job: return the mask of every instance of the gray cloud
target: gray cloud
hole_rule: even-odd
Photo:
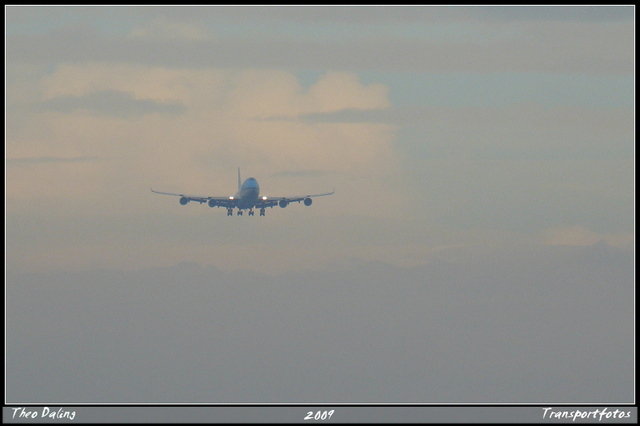
[[[378,123],[398,126],[399,145],[412,147],[415,152],[429,153],[429,158],[452,156],[497,159],[505,158],[516,159],[559,159],[566,158],[581,159],[588,158],[599,159],[622,158],[629,159],[633,157],[633,111],[628,108],[610,108],[603,110],[592,108],[566,107],[543,108],[533,103],[518,103],[507,108],[411,106],[364,110],[347,109],[326,113],[312,113],[293,118],[275,117],[271,120],[300,120],[313,123]]]
[[[434,43],[428,40],[387,36],[361,38],[351,37],[343,41],[306,41],[283,36],[266,36],[249,39],[230,37],[207,41],[165,40],[159,41],[99,36],[82,27],[69,28],[42,35],[7,37],[7,62],[25,62],[44,63],[98,61],[130,62],[172,67],[258,67],[326,70],[331,69],[392,71],[411,72],[443,72],[452,71],[481,72],[520,71],[606,73],[632,73],[634,68],[633,45],[633,23],[594,24],[530,23],[512,30],[522,33],[514,38],[479,41]]]
[[[97,114],[123,118],[138,117],[147,114],[156,113],[178,114],[182,113],[187,109],[184,105],[173,103],[163,103],[150,99],[135,99],[133,94],[112,90],[104,90],[106,91],[95,92],[82,96],[66,96],[58,97],[44,101],[40,104],[39,109],[45,111],[72,112],[78,110],[87,110]]]
[[[314,177],[327,176],[336,173],[332,171],[314,170],[308,170],[306,171],[286,171],[270,174],[270,178],[287,178]]]
[[[386,123],[397,124],[401,123],[403,119],[407,119],[406,113],[411,110],[416,110],[407,108],[404,113],[396,108],[389,108],[387,109],[370,109],[366,110],[352,109],[347,109],[325,113],[313,113],[305,114],[295,118],[306,122],[327,123]]]
[[[529,21],[533,20],[582,21],[590,22],[632,20],[634,16],[633,6],[517,6],[497,7],[493,6],[473,7],[419,6],[408,5],[395,7],[383,6],[298,6],[248,7],[223,6],[209,7],[204,6],[194,7],[127,7],[129,11],[140,17],[156,19],[161,18],[190,22],[217,19],[235,23],[274,22],[278,23],[319,24],[394,24],[467,21],[480,19],[498,21]]]
[[[531,21],[535,20],[552,21],[571,21],[598,22],[634,20],[634,8],[631,6],[514,6],[502,7],[480,6],[481,7],[468,8],[468,15],[490,20],[511,21]]]
[[[104,271],[17,275],[8,270],[6,287],[7,401],[13,403],[137,402],[264,403],[310,402],[605,403],[631,403],[634,395],[633,300],[634,252],[598,244],[583,248],[553,247],[514,250],[495,256],[462,258],[455,263],[435,262],[417,268],[398,268],[375,262],[353,262],[325,272],[290,273],[274,277],[246,270],[229,274],[187,263],[171,267],[126,272]]]
[[[219,20],[235,24],[251,24],[256,22],[293,23],[305,25],[322,24],[397,24],[485,20],[498,21],[513,21],[552,20],[596,22],[630,20],[634,18],[634,6],[513,6],[499,7],[491,6],[469,7],[425,6],[410,6],[393,7],[385,6],[278,6],[259,7],[245,6],[195,6],[187,7],[173,6],[141,7],[131,6],[121,7],[47,6],[29,7],[11,6],[6,8],[7,22],[22,24],[36,21],[43,25],[54,23],[72,23],[84,20],[100,19],[107,15],[113,20],[132,19],[137,22],[148,19],[162,19],[175,22],[206,22]]]
[[[77,157],[55,157],[46,156],[42,157],[35,157],[13,158],[6,158],[6,164],[10,166],[13,165],[46,164],[57,163],[72,163],[91,162],[102,161],[105,159],[101,157],[83,156]]]

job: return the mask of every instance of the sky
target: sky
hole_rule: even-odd
[[[43,377],[58,369],[60,396],[51,387],[34,394],[26,382],[7,388],[7,394],[23,401],[91,399],[101,401],[217,400],[254,401],[328,398],[342,372],[354,379],[337,394],[341,400],[478,402],[483,397],[481,375],[466,385],[463,372],[475,364],[460,354],[462,336],[470,336],[477,323],[487,325],[470,344],[478,350],[477,370],[507,385],[487,394],[499,400],[548,401],[561,397],[573,402],[632,401],[633,347],[628,345],[633,323],[633,300],[635,233],[635,55],[635,10],[634,6],[536,7],[319,6],[287,7],[6,6],[5,11],[6,52],[5,61],[5,246],[8,332],[8,359],[21,359],[15,371]],[[71,344],[37,346],[39,353],[58,355],[38,359],[27,336],[89,342],[87,351],[107,375],[115,358],[132,370],[176,335],[204,367],[206,327],[197,321],[230,318],[219,331],[227,348],[218,356],[232,390],[213,390],[204,384],[185,394],[152,392],[141,383],[170,379],[162,374],[174,359],[183,370],[190,364],[176,352],[159,355],[157,369],[130,376],[121,369],[104,391],[77,393],[88,376],[102,377],[86,362],[76,369],[59,365]],[[226,197],[236,192],[238,166],[244,178],[257,178],[262,194],[272,197],[336,191],[307,206],[268,209],[265,217],[226,217],[226,210],[193,203],[181,207],[177,198],[153,194],[150,190]],[[287,352],[300,375],[313,357],[334,360],[338,367],[318,367],[325,378],[300,387],[299,392],[274,390],[266,365],[278,372],[286,368],[284,345],[296,345],[279,323],[287,316],[307,347]],[[596,376],[567,385],[556,378],[577,374],[577,364],[554,365],[559,355],[583,354],[596,330],[608,332],[618,351],[603,343],[579,365],[592,367],[608,360],[607,384],[592,390]],[[520,371],[514,361],[524,349],[500,352],[505,370],[500,372],[488,342],[497,338],[504,349],[508,338],[552,347]],[[258,350],[260,339],[237,341],[230,334],[249,329],[252,317],[271,325],[267,359],[234,358],[235,351]],[[551,294],[582,300],[592,293],[612,302],[608,305],[563,307],[555,297],[546,323],[540,307],[546,303],[534,289],[543,283]],[[338,348],[334,353],[310,339],[322,328],[304,315],[299,303],[312,304],[312,316],[337,331],[336,317],[352,325],[325,342]],[[157,300],[177,323],[163,335],[145,288],[159,281]],[[140,327],[111,337],[107,324],[122,330],[124,318],[139,321],[154,330],[135,354],[123,349],[145,335]],[[434,320],[439,347],[431,361],[423,360],[428,340],[413,343],[412,337]],[[206,275],[230,302],[221,317],[207,308]],[[425,379],[441,383],[442,392],[420,390],[418,365],[445,366]],[[547,369],[530,392],[516,389],[518,381],[533,377],[537,367]],[[557,334],[525,340],[533,319]],[[265,380],[252,395],[242,365]],[[383,321],[371,309],[381,310],[391,322],[377,338],[370,329]],[[43,314],[26,319],[20,307],[27,308],[30,295]],[[381,349],[359,366],[355,355],[369,346]],[[100,315],[105,305],[125,315],[111,323]],[[99,358],[108,340],[120,351],[114,359]],[[332,302],[330,288],[342,297],[340,304],[323,311],[317,305]],[[81,323],[78,333],[55,331],[71,320]],[[433,312],[467,312],[465,319],[441,318]],[[387,379],[394,383],[385,391],[366,391]],[[408,350],[394,359],[389,348],[404,344]],[[528,308],[490,313],[509,303]],[[254,300],[255,296],[276,307],[275,314]],[[413,296],[435,309],[422,311]],[[282,380],[294,386],[295,372]],[[470,295],[489,295],[475,304]],[[499,323],[500,339],[489,331]],[[130,291],[109,287],[124,282]],[[358,301],[350,312],[344,300]],[[179,328],[196,324],[185,336]],[[442,371],[455,371],[451,381]]]

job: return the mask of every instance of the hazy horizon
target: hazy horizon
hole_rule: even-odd
[[[632,403],[634,399],[634,326],[633,251],[615,248],[602,243],[587,247],[558,247],[552,252],[519,250],[508,256],[489,256],[482,261],[436,261],[421,267],[401,268],[375,261],[342,265],[330,271],[294,272],[273,276],[252,271],[224,272],[192,263],[135,271],[100,271],[8,275],[7,310],[7,401],[15,403],[503,403]]]

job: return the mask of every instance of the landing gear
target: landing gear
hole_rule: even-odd
[[[227,216],[233,216],[233,208],[227,208]],[[252,207],[248,212],[248,216],[255,216],[255,211]],[[243,216],[244,212],[242,209],[238,209],[237,214],[237,216]],[[265,216],[265,208],[260,208],[260,216]]]

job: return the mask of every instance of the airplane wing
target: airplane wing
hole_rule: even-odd
[[[235,207],[234,199],[229,197],[207,196],[198,196],[192,195],[171,193],[156,191],[150,188],[152,192],[159,194],[166,195],[177,196],[181,197],[179,202],[184,205],[191,201],[202,203],[206,203],[208,202],[211,207],[222,207],[231,208]]]
[[[305,201],[305,205],[309,205],[311,204],[311,198],[315,197],[332,195],[335,191],[335,189],[331,192],[319,194],[313,194],[296,196],[286,197],[263,197],[256,202],[256,207],[260,208],[263,207],[271,207],[275,206],[279,204],[282,206],[281,201],[286,207],[289,203],[296,202]],[[307,199],[309,200],[308,204],[307,203]]]

